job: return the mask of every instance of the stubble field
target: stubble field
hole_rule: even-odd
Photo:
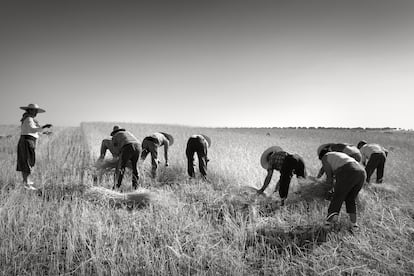
[[[140,191],[152,193],[153,199],[148,206],[137,208],[109,205],[107,201],[91,201],[83,195],[86,188],[96,185],[110,189],[113,184],[111,174],[107,174],[98,185],[93,182],[93,165],[99,154],[100,141],[108,136],[114,123],[83,123],[78,127],[54,128],[52,135],[43,135],[38,142],[34,180],[42,195],[22,189],[21,176],[15,171],[17,143],[20,129],[16,126],[0,126],[0,133],[9,134],[0,139],[0,275],[276,275],[414,275],[414,186],[414,134],[410,132],[390,132],[336,129],[219,129],[125,123],[120,124],[141,140],[147,135],[157,131],[171,133],[176,141],[170,149],[170,167],[160,165],[156,182],[150,178],[150,158],[140,165]],[[257,197],[251,187],[261,187],[266,174],[259,161],[261,153],[269,146],[277,145],[291,153],[296,153],[304,157],[309,175],[316,175],[321,165],[315,153],[318,145],[328,142],[346,142],[355,144],[362,139],[378,143],[391,150],[386,165],[384,184],[363,187],[358,206],[360,230],[356,233],[348,232],[348,219],[343,208],[338,227],[329,232],[321,228],[329,202],[318,195],[316,189],[322,184],[310,181],[299,183],[294,177],[285,207],[279,207],[278,193],[272,193],[279,175],[275,172],[270,186],[266,191],[267,197]],[[199,179],[189,180],[186,171],[185,145],[188,137],[201,132],[212,138],[212,144],[209,150],[208,183]],[[124,194],[132,191],[130,173],[128,173],[121,188]],[[162,148],[159,157],[163,160]]]

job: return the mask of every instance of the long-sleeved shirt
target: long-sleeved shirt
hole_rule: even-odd
[[[139,143],[138,139],[131,133],[128,131],[123,130],[118,132],[117,132],[113,135],[112,140],[114,147],[119,151],[126,145],[134,143]]]
[[[280,152],[273,152],[269,157],[269,167],[278,171],[281,171],[283,165],[286,158],[289,154],[288,153],[283,151],[278,151]]]
[[[386,155],[388,154],[388,151],[384,148],[381,146],[377,144],[365,144],[364,146],[360,148],[360,149],[362,156],[362,161],[361,159],[362,164],[366,164],[366,163],[369,159],[373,153],[382,153]]]
[[[268,172],[262,187],[259,191],[262,192],[267,188],[270,182],[273,175],[273,170],[278,170],[280,173],[280,178],[278,182],[279,187],[279,194],[282,198],[286,198],[288,194],[289,187],[292,177],[294,173],[298,176],[302,177],[306,177],[306,172],[305,165],[301,157],[296,154],[292,155],[286,152],[282,151],[277,151],[270,154],[269,159],[269,167],[266,172]]]
[[[327,183],[332,184],[333,182],[333,177],[335,173],[338,169],[346,164],[351,163],[358,163],[355,159],[344,153],[340,152],[327,152],[322,159],[322,161],[323,169],[326,174],[327,178]]]
[[[37,139],[38,137],[39,139],[39,132],[42,132],[43,129],[36,120],[32,117],[28,116],[23,121],[21,125],[21,135],[29,135]]]

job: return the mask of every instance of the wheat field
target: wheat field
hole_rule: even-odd
[[[151,193],[149,203],[142,206],[114,205],[106,200],[92,199],[87,191],[112,188],[113,176],[108,172],[98,184],[93,183],[94,163],[98,156],[101,140],[109,135],[115,123],[89,122],[76,127],[54,127],[52,135],[43,135],[39,141],[33,178],[40,192],[23,190],[20,175],[15,171],[17,143],[20,129],[16,126],[0,126],[0,132],[8,135],[0,138],[0,275],[414,275],[414,186],[414,134],[410,132],[395,132],[337,129],[222,129],[130,123],[116,123],[130,131],[140,140],[157,130],[171,133],[176,141],[170,149],[170,167],[159,166],[157,180],[150,179],[150,159],[140,164],[140,191]],[[329,202],[321,197],[319,191],[322,184],[310,181],[301,184],[293,177],[286,206],[280,207],[278,193],[272,193],[279,174],[274,175],[265,197],[256,197],[254,188],[260,188],[266,175],[259,162],[261,153],[269,146],[277,145],[291,153],[296,153],[304,157],[309,175],[316,175],[321,165],[315,151],[320,144],[328,142],[346,142],[355,144],[361,139],[378,143],[391,150],[386,165],[384,184],[366,186],[360,193],[358,207],[359,232],[351,233],[347,227],[348,219],[343,207],[338,226],[330,232],[322,228]],[[189,181],[186,171],[185,147],[188,137],[198,133],[207,134],[213,140],[209,152],[208,183],[198,178]],[[122,194],[132,194],[131,176],[128,171],[121,187]]]

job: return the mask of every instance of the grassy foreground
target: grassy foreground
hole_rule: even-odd
[[[113,123],[84,123],[78,128],[55,128],[53,135],[41,137],[37,150],[37,161],[34,178],[37,187],[51,192],[47,198],[22,189],[20,176],[15,170],[18,129],[8,126],[2,127],[1,133],[12,133],[12,137],[3,137],[0,142],[0,275],[238,275],[414,275],[414,205],[412,201],[414,194],[414,133],[343,130],[279,129],[217,129],[137,124],[120,124],[141,139],[155,131],[170,132],[175,138],[175,143],[170,149],[170,167],[160,166],[157,182],[150,179],[150,158],[140,165],[141,173],[140,185],[156,195],[156,199],[145,208],[114,207],[106,202],[86,201],[79,187],[92,186],[93,162],[98,157],[101,138],[109,136]],[[347,229],[347,217],[343,208],[339,227],[329,233],[320,229],[329,202],[319,197],[314,189],[310,189],[315,183],[299,183],[293,179],[286,206],[279,208],[278,195],[271,192],[278,178],[277,172],[267,192],[268,198],[257,198],[250,187],[261,187],[266,173],[260,166],[259,159],[263,150],[272,145],[278,145],[288,151],[303,156],[310,174],[315,176],[320,166],[315,149],[322,143],[333,141],[355,143],[362,139],[379,143],[390,149],[383,185],[365,187],[360,196],[359,215],[360,232],[351,234]],[[198,179],[190,181],[186,174],[185,146],[188,136],[197,133],[205,133],[213,139],[209,153],[209,184]],[[131,192],[130,175],[126,176],[122,188],[123,192]],[[108,188],[112,186],[112,175],[107,175],[99,185]]]

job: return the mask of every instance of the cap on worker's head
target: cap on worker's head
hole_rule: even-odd
[[[159,132],[162,134],[166,137],[169,142],[169,144],[170,146],[174,144],[174,139],[172,135],[164,132]]]
[[[270,166],[269,161],[269,157],[272,153],[277,152],[283,151],[283,149],[281,147],[277,146],[274,146],[270,147],[263,152],[260,159],[261,166],[266,170],[268,170]]]
[[[113,129],[110,135],[112,136],[117,132],[123,130],[125,130],[120,127],[121,126],[116,125],[112,127],[114,128]]]
[[[357,144],[357,148],[359,149],[361,148],[366,144],[368,143],[364,140],[362,140]]]

